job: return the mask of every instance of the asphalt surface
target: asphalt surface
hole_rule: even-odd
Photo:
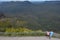
[[[44,37],[0,37],[0,40],[60,40],[60,39],[56,38],[48,39],[50,38]]]

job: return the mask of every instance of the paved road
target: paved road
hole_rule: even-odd
[[[0,40],[60,40],[60,39],[56,38],[49,39],[46,37],[0,37]]]

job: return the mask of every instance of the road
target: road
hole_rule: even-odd
[[[48,39],[50,38],[44,37],[0,37],[0,40],[60,40],[60,39],[56,38]]]

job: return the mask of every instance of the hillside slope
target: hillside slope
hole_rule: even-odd
[[[48,30],[52,30],[56,32],[60,32],[59,29],[60,31],[60,1],[52,1],[54,2],[50,1],[51,2],[48,1],[41,3],[38,4],[29,2],[28,1],[20,2],[16,1],[18,2],[2,2],[0,5],[0,11],[3,12],[6,17],[15,17],[19,19],[19,20],[23,20],[29,22],[27,24],[27,28],[34,30],[39,30],[40,29],[45,31]],[[26,25],[25,24],[25,26],[26,26]]]

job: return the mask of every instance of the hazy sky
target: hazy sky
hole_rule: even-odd
[[[1,1],[26,1],[24,0],[0,0]],[[31,1],[54,1],[52,0],[28,0]],[[53,0],[56,1],[60,1],[60,0]]]

